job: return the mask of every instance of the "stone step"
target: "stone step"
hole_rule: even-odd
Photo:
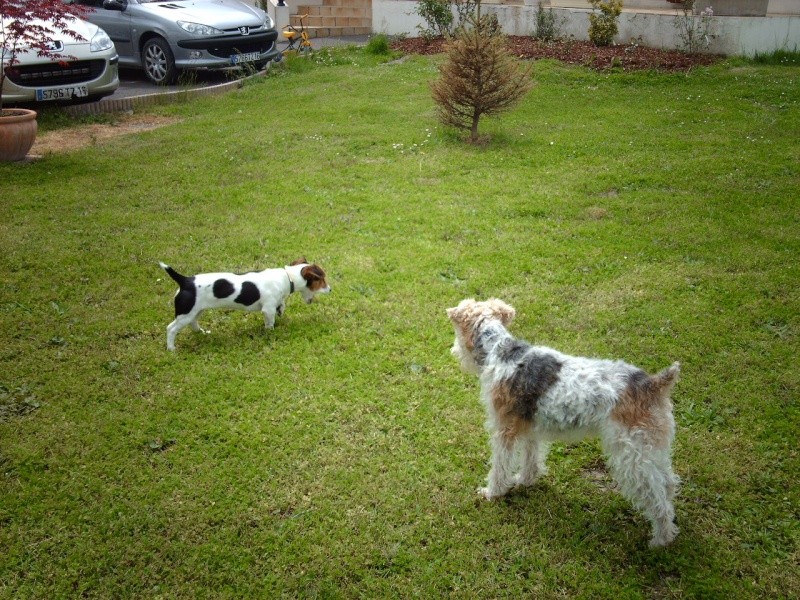
[[[367,16],[324,16],[310,15],[303,20],[303,26],[309,30],[316,28],[357,27],[362,27],[371,28],[371,18]],[[290,15],[290,23],[294,28],[300,29],[300,15]]]
[[[367,12],[371,12],[372,5],[371,0],[325,0],[315,2],[312,0],[310,4],[298,4],[295,8],[293,5],[293,12],[301,14],[309,8],[320,7],[335,7],[355,9]]]
[[[637,11],[641,10],[650,11],[666,11],[673,10],[681,5],[663,0],[628,0],[623,3],[623,10],[628,11]],[[587,0],[550,0],[549,5],[553,8],[578,8],[591,9],[591,6]]]
[[[297,9],[294,15],[300,16],[306,14],[310,17],[315,16],[350,17],[362,17],[371,14],[362,9],[355,7],[325,6],[308,6],[300,5]]]
[[[373,32],[371,26],[367,26],[365,27],[313,27],[307,28],[310,38],[339,37],[361,35],[369,35]]]
[[[323,0],[323,6],[332,6],[347,7],[358,8],[367,10],[371,10],[371,0]]]
[[[308,31],[310,37],[335,37],[355,35],[369,35],[372,31],[372,0],[321,0],[321,3],[309,4],[300,4],[293,8],[289,18],[289,24],[295,28],[299,29],[301,25],[300,16],[307,15],[302,22],[303,27]]]

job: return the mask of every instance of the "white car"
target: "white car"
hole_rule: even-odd
[[[55,57],[40,57],[35,50],[17,51],[15,64],[10,65],[10,56],[4,56],[2,62],[6,75],[3,85],[3,104],[29,103],[47,101],[78,102],[96,100],[113,93],[119,87],[118,68],[118,56],[112,40],[100,27],[80,19],[70,20],[69,28],[84,39],[76,39],[59,31],[46,23],[42,24],[55,32],[51,36],[51,51]]]

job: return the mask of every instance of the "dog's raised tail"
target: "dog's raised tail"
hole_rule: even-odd
[[[670,366],[664,369],[651,377],[651,384],[656,391],[658,396],[663,397],[669,396],[673,388],[679,377],[680,371],[680,363],[676,361]]]
[[[181,288],[188,278],[174,270],[173,268],[163,262],[159,261],[160,267],[175,281],[176,281]]]

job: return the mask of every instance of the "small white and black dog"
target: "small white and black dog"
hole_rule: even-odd
[[[174,352],[176,334],[189,324],[195,331],[205,332],[198,324],[197,319],[206,309],[232,309],[252,312],[259,311],[263,313],[266,329],[274,328],[276,314],[282,316],[287,296],[298,290],[306,303],[311,303],[317,294],[331,292],[325,273],[318,265],[308,263],[304,257],[283,268],[272,268],[240,275],[232,273],[208,273],[191,276],[181,275],[163,262],[158,263],[180,287],[174,298],[175,318],[167,327],[167,348]]]
[[[489,500],[505,495],[515,485],[530,486],[546,471],[545,462],[550,441],[577,441],[588,435],[599,436],[610,472],[625,497],[641,510],[652,525],[651,546],[666,546],[678,533],[672,501],[679,482],[671,467],[671,446],[675,429],[670,393],[678,377],[680,364],[676,363],[653,376],[625,362],[569,356],[547,347],[531,345],[512,336],[506,329],[516,315],[513,307],[497,299],[480,302],[468,298],[446,312],[455,329],[455,341],[451,351],[460,361],[463,370],[480,376],[482,401],[487,411],[487,427],[491,436],[492,458],[487,485],[478,492]],[[519,472],[514,474],[515,451],[519,451]]]

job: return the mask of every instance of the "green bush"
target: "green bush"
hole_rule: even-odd
[[[373,55],[388,55],[390,52],[388,37],[386,34],[378,34],[370,38],[365,48],[366,52]]]
[[[450,33],[454,18],[449,0],[420,0],[415,8],[415,12],[425,20],[427,27],[418,26],[421,36],[427,39],[444,36]]]
[[[551,41],[559,37],[559,22],[551,7],[546,9],[539,3],[535,16],[535,21],[533,37],[538,40]]]
[[[600,10],[599,14],[594,12],[589,15],[590,24],[589,29],[589,39],[597,46],[607,46],[611,45],[618,31],[618,18],[621,13],[623,5],[622,0],[589,0],[589,2],[595,10]]]

